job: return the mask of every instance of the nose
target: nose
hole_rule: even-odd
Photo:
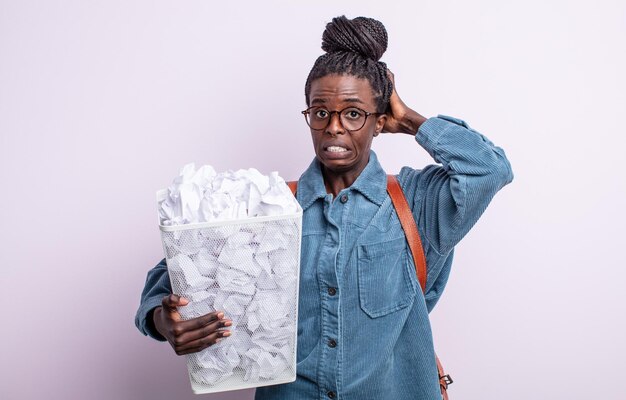
[[[338,111],[331,111],[330,114],[330,119],[328,124],[325,130],[325,132],[332,135],[342,134],[346,133],[340,119],[340,115]]]

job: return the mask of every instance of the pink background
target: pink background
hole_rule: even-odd
[[[506,150],[516,174],[515,182],[500,193],[476,227],[459,246],[448,289],[432,315],[437,351],[456,380],[451,388],[454,399],[626,399],[621,382],[626,357],[624,323],[624,233],[625,180],[622,171],[626,79],[626,4],[622,1],[475,1],[397,2],[361,1],[293,3],[277,1],[234,3],[203,1],[0,1],[0,188],[1,252],[0,399],[251,399],[252,391],[195,397],[191,392],[184,362],[168,345],[145,338],[134,327],[133,320],[146,273],[162,256],[155,207],[155,190],[166,186],[184,163],[212,164],[218,169],[255,167],[265,173],[276,169],[287,179],[296,179],[313,158],[308,130],[299,112],[304,108],[303,83],[316,56],[325,23],[338,14],[375,16],[387,25],[391,45],[383,59],[395,73],[400,96],[427,117],[442,113],[463,118]],[[387,171],[396,173],[403,164],[420,167],[432,161],[408,136],[385,136],[375,139],[374,147]]]

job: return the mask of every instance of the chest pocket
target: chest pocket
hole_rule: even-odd
[[[405,238],[403,237],[394,240],[372,244],[362,245],[357,246],[359,300],[361,309],[372,318],[376,318],[386,315],[404,308],[411,304],[415,296],[416,288],[412,282],[410,273],[414,273],[410,262]]]

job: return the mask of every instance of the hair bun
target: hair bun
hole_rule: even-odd
[[[358,17],[351,20],[343,16],[333,18],[332,22],[328,23],[322,37],[322,49],[329,53],[340,52],[350,52],[357,53],[367,58],[378,61],[387,49],[388,41],[387,31],[381,22],[372,18]]]

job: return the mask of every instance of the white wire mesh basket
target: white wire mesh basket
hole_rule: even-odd
[[[291,382],[296,379],[297,322],[302,211],[300,208],[296,214],[280,216],[257,217],[240,220],[171,226],[160,226],[161,234],[173,292],[190,300],[189,305],[177,308],[183,319],[191,319],[220,309],[234,323],[229,329],[232,335],[200,352],[187,356],[187,365],[192,389],[195,394],[228,391]],[[160,191],[156,197],[163,198]]]

